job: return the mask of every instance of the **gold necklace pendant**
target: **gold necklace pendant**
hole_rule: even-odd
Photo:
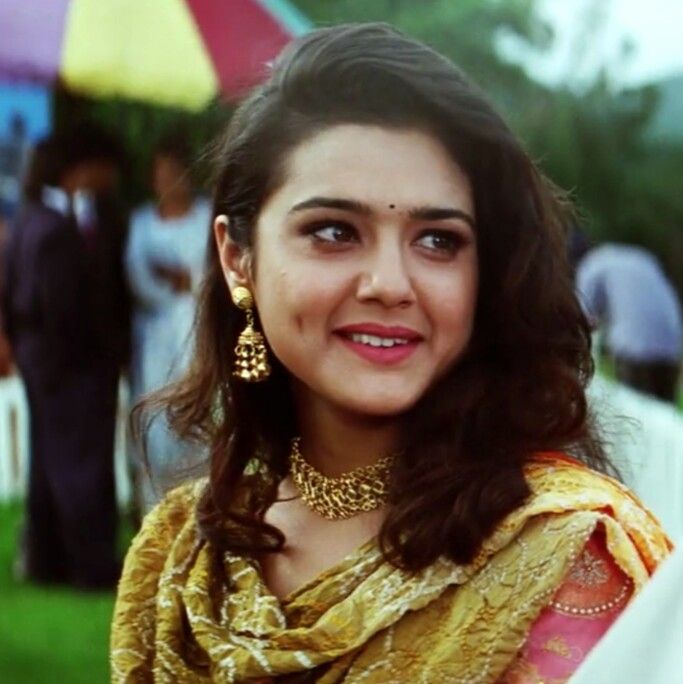
[[[355,469],[337,478],[327,477],[311,466],[303,457],[300,450],[300,437],[292,441],[290,460],[290,471],[296,487],[306,505],[323,517],[329,520],[347,519],[364,512],[374,511],[386,503],[388,495],[388,485],[390,470],[394,460],[394,456],[385,456],[373,464]]]

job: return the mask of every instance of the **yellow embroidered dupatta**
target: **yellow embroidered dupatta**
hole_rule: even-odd
[[[562,456],[541,454],[525,471],[533,493],[525,504],[505,518],[471,564],[461,567],[443,559],[413,577],[385,562],[373,540],[343,561],[281,601],[268,592],[254,562],[227,553],[221,557],[199,538],[193,515],[194,503],[203,483],[173,491],[146,519],[128,554],[119,590],[112,631],[112,681],[117,682],[267,682],[313,670],[310,680],[330,684],[409,682],[495,682],[518,653],[534,620],[546,605],[597,525],[604,525],[608,549],[638,591],[671,547],[656,521],[625,487]]]

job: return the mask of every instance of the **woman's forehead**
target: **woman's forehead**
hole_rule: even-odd
[[[410,210],[417,206],[456,204],[462,209],[472,212],[471,188],[467,177],[438,139],[417,129],[398,129],[375,126],[346,124],[329,128],[306,140],[293,150],[286,161],[283,182],[277,193],[280,201],[291,206],[305,201],[310,197],[337,197],[355,200],[372,207],[390,207],[397,210]]]

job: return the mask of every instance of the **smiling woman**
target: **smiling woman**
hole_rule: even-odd
[[[275,356],[297,380],[293,400],[307,405],[299,413],[307,415],[325,406],[337,413],[378,417],[387,427],[395,421],[385,419],[410,409],[464,351],[471,335],[475,310],[478,270],[473,201],[468,178],[435,138],[420,131],[345,124],[331,126],[296,146],[287,159],[286,180],[265,200],[254,227],[259,243],[253,255],[257,278],[250,274],[242,246],[229,239],[229,223],[218,222],[218,245],[230,288],[244,284],[254,292],[265,335]],[[389,442],[355,450],[357,461],[371,461],[394,445]],[[349,465],[345,458],[329,455],[327,470]],[[316,428],[305,443],[319,439]]]
[[[194,360],[186,376],[142,407],[143,415],[163,408],[179,436],[209,448],[209,477],[173,491],[147,518],[129,553],[119,591],[112,637],[114,681],[341,682],[432,681],[523,682],[564,681],[669,551],[669,542],[655,521],[622,486],[601,472],[609,469],[587,409],[584,388],[592,373],[589,327],[576,300],[563,250],[569,211],[486,100],[455,66],[434,52],[385,25],[358,25],[317,30],[292,44],[278,60],[268,81],[249,96],[234,115],[218,155],[212,243],[200,306]]]

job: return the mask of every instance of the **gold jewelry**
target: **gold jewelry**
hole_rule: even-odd
[[[233,376],[250,383],[265,381],[269,376],[271,371],[267,355],[267,349],[263,335],[254,329],[253,296],[247,288],[238,285],[231,293],[234,304],[246,313],[247,325],[240,335],[235,350],[235,365]]]
[[[347,519],[364,512],[374,511],[386,503],[388,496],[388,485],[390,470],[394,460],[394,456],[385,456],[374,464],[355,469],[337,478],[327,477],[311,466],[303,457],[300,450],[300,437],[292,441],[290,457],[290,471],[296,487],[306,505],[323,517],[329,520]]]

